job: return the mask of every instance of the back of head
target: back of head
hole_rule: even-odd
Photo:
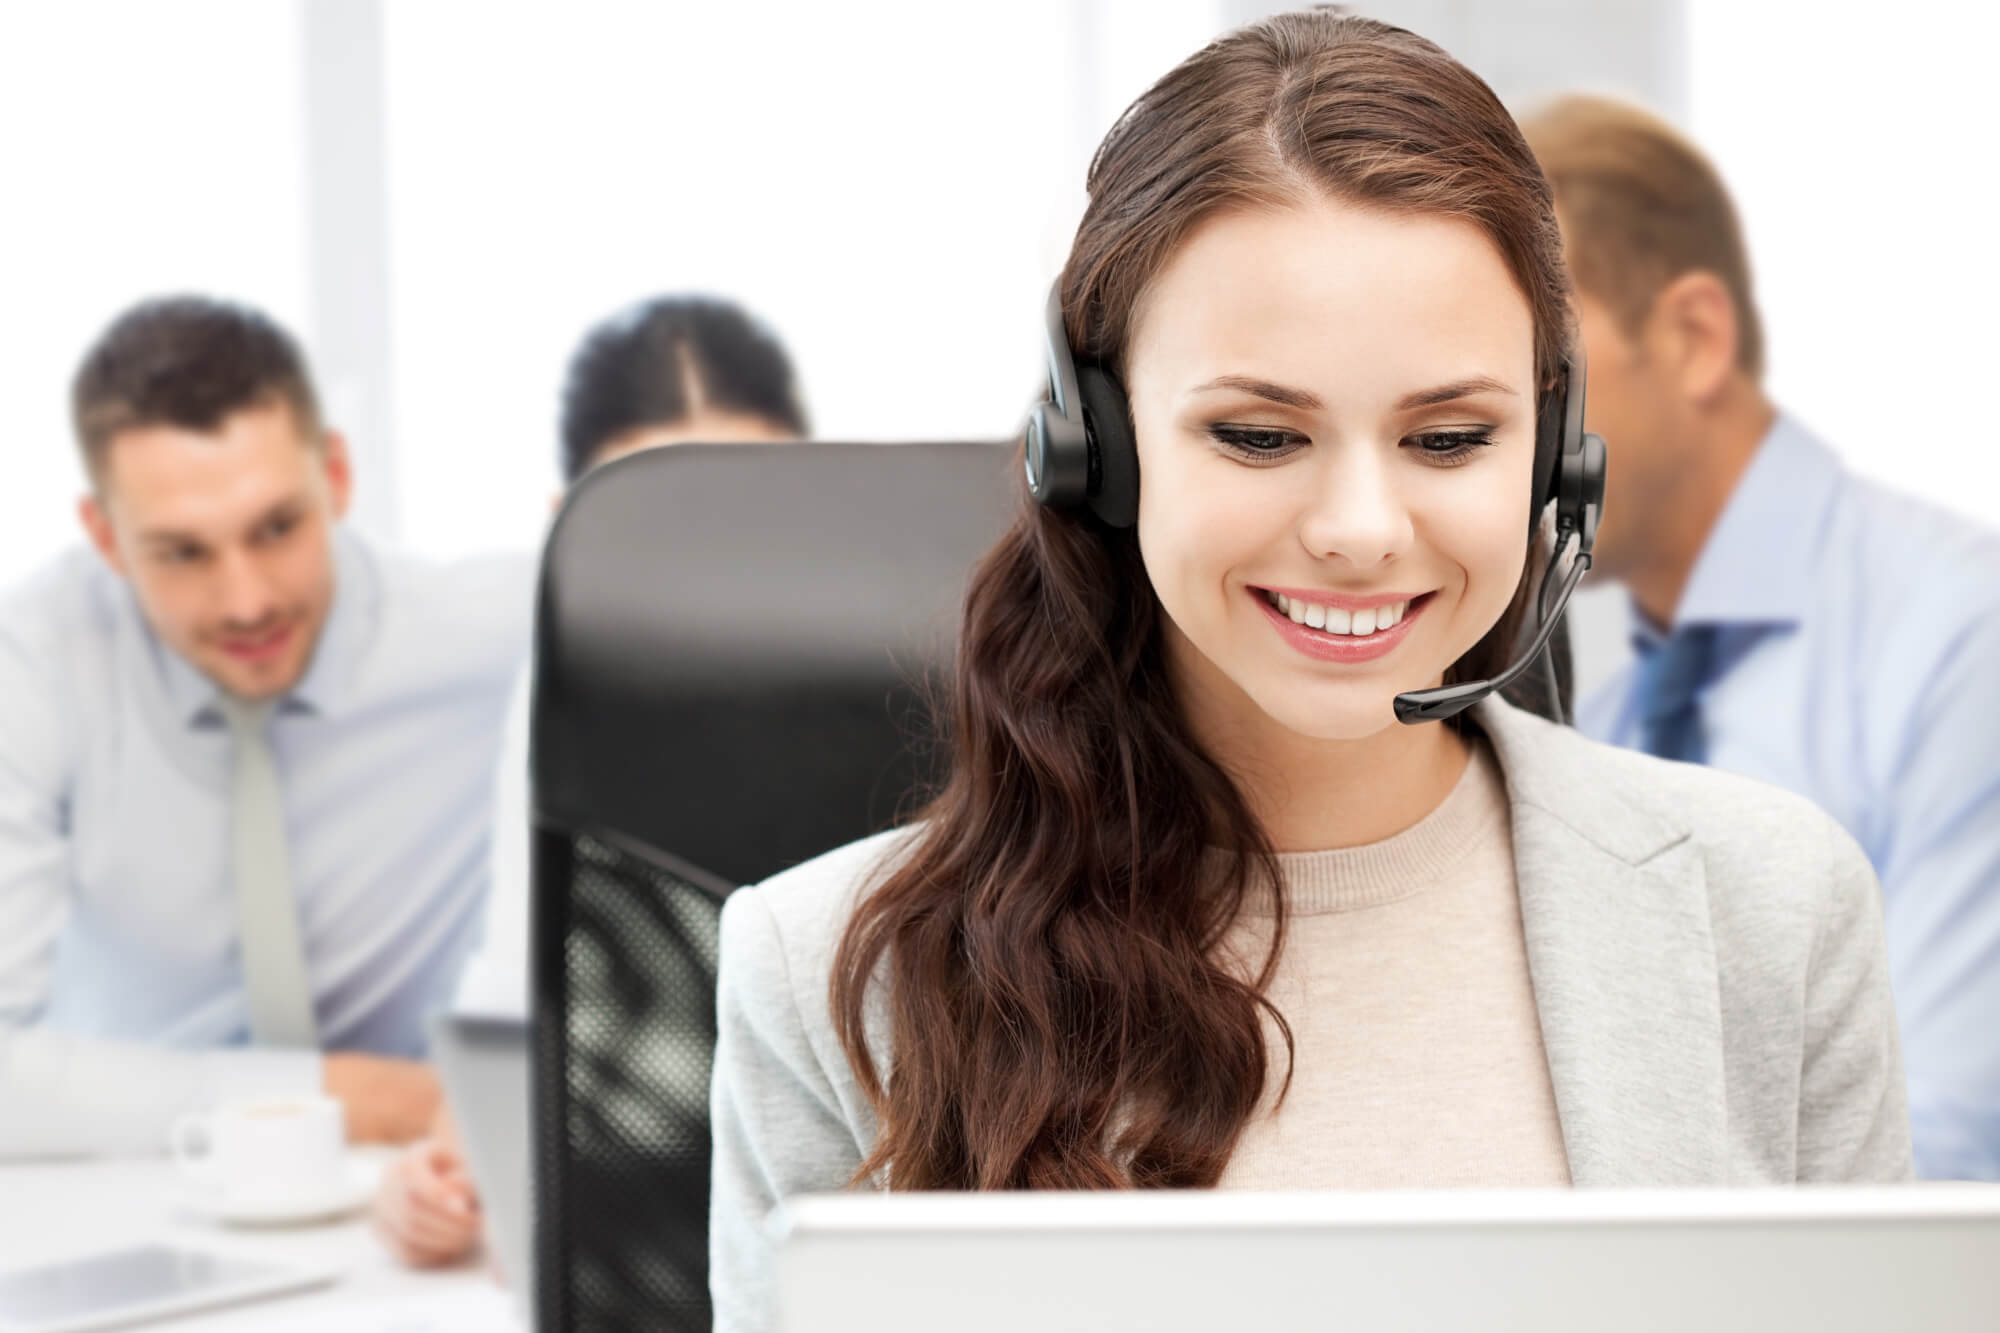
[[[209,434],[239,410],[279,402],[289,406],[301,430],[309,439],[319,432],[319,408],[302,353],[290,335],[260,310],[192,294],[146,300],[119,315],[87,352],[72,382],[72,420],[86,468],[94,483],[102,484],[109,447],[119,433],[159,425]]]
[[[1705,156],[1672,126],[1645,110],[1605,97],[1573,96],[1551,103],[1523,121],[1522,129],[1555,191],[1565,230],[1570,265],[1578,286],[1608,306],[1628,335],[1637,330],[1662,288],[1681,275],[1696,270],[1714,273],[1730,292],[1739,325],[1738,365],[1752,380],[1762,376],[1764,348],[1747,253],[1735,208],[1718,172]]]
[[[682,424],[702,415],[721,413],[758,419],[778,433],[803,437],[809,429],[790,359],[774,334],[737,305],[711,296],[676,295],[651,298],[602,321],[588,332],[570,361],[562,394],[560,437],[564,483],[574,483],[601,452],[642,431]]]

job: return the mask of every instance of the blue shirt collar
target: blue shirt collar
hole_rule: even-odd
[[[1797,625],[1809,606],[1825,523],[1844,474],[1835,455],[1792,419],[1780,413],[1762,441],[1705,542],[1676,611],[1675,627],[1698,624],[1762,629]],[[1664,638],[1633,605],[1631,617],[1635,643],[1651,646]]]
[[[364,544],[343,525],[334,529],[335,588],[331,606],[303,678],[280,702],[281,712],[305,711],[324,716],[336,711],[344,690],[373,642],[380,617],[380,579]],[[157,638],[148,625],[147,630],[174,715],[190,727],[221,720],[213,707],[218,691],[214,682]]]

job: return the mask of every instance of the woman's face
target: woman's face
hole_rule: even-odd
[[[1496,247],[1472,223],[1316,200],[1303,206],[1226,213],[1199,227],[1156,278],[1136,310],[1126,366],[1141,472],[1138,538],[1151,582],[1167,615],[1167,657],[1184,706],[1197,721],[1238,729],[1268,720],[1307,738],[1356,741],[1394,725],[1393,696],[1435,684],[1505,613],[1526,559],[1536,406],[1531,310]]]

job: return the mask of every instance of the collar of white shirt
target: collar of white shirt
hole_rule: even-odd
[[[1780,414],[1761,443],[1702,548],[1676,612],[1674,628],[1696,624],[1765,629],[1797,626],[1809,608],[1825,528],[1844,475],[1834,454],[1789,417]],[[1629,611],[1635,651],[1659,644],[1666,636],[1632,604]]]

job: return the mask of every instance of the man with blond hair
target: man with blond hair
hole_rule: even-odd
[[[1525,120],[1523,127],[1556,192],[1589,368],[1588,426],[1610,442],[1612,468],[1594,567],[1628,590],[1634,660],[1579,709],[1579,726],[1600,739],[1745,773],[1808,795],[1835,816],[1867,850],[1880,876],[1903,1039],[1918,1173],[1933,1178],[2000,1178],[2000,852],[2000,691],[1991,674],[2000,657],[2000,540],[1971,523],[1851,475],[1830,449],[1764,394],[1762,332],[1736,212],[1717,171],[1684,137],[1649,113],[1607,99],[1570,97]]]

